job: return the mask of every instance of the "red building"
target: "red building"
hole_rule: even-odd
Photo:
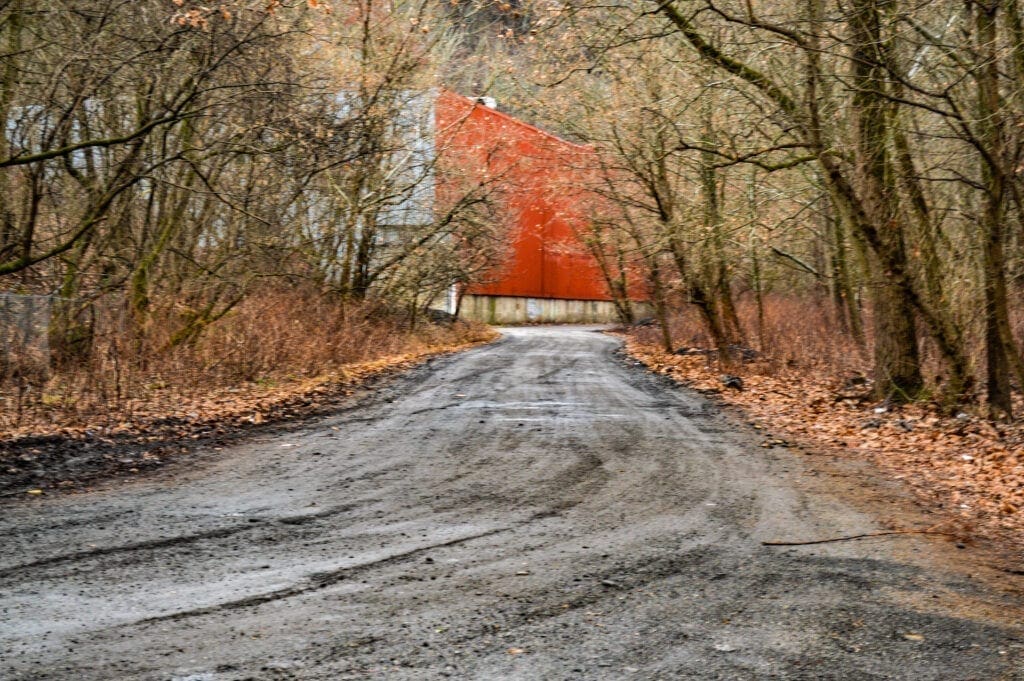
[[[500,195],[511,224],[507,262],[486,274],[485,282],[465,289],[461,308],[465,316],[495,323],[533,321],[613,321],[616,315],[601,268],[580,237],[586,233],[590,214],[600,199],[587,188],[595,175],[594,152],[588,147],[571,143],[501,112],[481,101],[441,90],[435,108],[437,146],[441,159],[456,163],[462,171],[475,179],[500,184]],[[642,298],[641,287],[635,287],[630,297]]]

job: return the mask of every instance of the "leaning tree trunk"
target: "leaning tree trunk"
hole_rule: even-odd
[[[677,235],[673,234],[669,240],[669,248],[689,302],[697,308],[706,329],[721,357],[727,356],[726,350],[729,343],[725,327],[712,298],[698,273],[692,271],[689,265],[684,245]]]

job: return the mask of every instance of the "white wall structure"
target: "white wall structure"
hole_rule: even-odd
[[[460,310],[460,318],[492,324],[565,323],[598,323],[605,324],[619,321],[615,305],[610,301],[592,301],[466,294],[463,298]],[[637,317],[649,316],[652,310],[647,303],[632,302],[633,308]]]

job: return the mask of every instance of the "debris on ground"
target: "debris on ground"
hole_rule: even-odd
[[[738,391],[742,391],[744,388],[744,384],[743,379],[738,376],[727,374],[720,376],[720,381],[725,388],[727,388]]]
[[[841,451],[848,455],[868,458],[894,478],[906,482],[926,504],[971,523],[979,534],[1002,539],[1019,548],[1024,544],[1024,424],[1001,424],[962,412],[946,416],[933,404],[894,405],[871,403],[864,393],[869,381],[861,375],[838,378],[795,367],[773,367],[770,375],[752,370],[741,377],[721,374],[702,352],[669,353],[626,336],[626,352],[654,372],[661,373],[690,388],[739,407],[752,418],[757,429],[794,436],[812,447]],[[1019,413],[1024,413],[1024,406],[1018,402]]]
[[[416,367],[430,359],[492,341],[492,337],[452,346],[438,346],[414,353],[391,356],[342,368],[313,377],[219,388],[187,397],[179,395],[154,396],[134,408],[130,418],[100,419],[93,422],[44,424],[39,422],[0,433],[0,497],[16,494],[42,494],[49,489],[75,490],[83,482],[109,475],[132,475],[163,466],[200,444],[214,447],[255,427],[282,424],[325,413],[379,380]]]

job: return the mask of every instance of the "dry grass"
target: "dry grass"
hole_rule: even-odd
[[[747,370],[773,372],[783,367],[807,367],[838,374],[865,371],[870,365],[870,348],[860,348],[835,320],[826,301],[809,297],[769,296],[764,301],[764,326],[759,325],[757,309],[752,300],[742,299],[737,304],[737,313],[751,348],[760,352],[764,361],[749,366]],[[670,325],[675,347],[710,348],[714,345],[706,332],[694,307],[686,304],[677,307]],[[649,328],[640,331],[637,337],[646,344],[655,345],[658,341],[657,329]]]
[[[412,327],[406,318],[366,304],[341,305],[338,301],[302,290],[270,290],[248,298],[193,342],[166,349],[177,322],[171,319],[151,324],[142,338],[126,331],[113,310],[100,315],[90,352],[55,369],[45,380],[0,382],[0,438],[81,429],[131,429],[134,423],[183,416],[194,419],[217,415],[230,419],[242,414],[258,417],[275,403],[292,400],[306,392],[322,391],[325,385],[343,383],[425,356],[491,338],[488,327],[466,323],[444,326],[421,322]]]
[[[811,295],[775,295],[765,297],[763,324],[759,324],[757,308],[750,297],[741,297],[737,304],[737,313],[749,346],[760,353],[759,362],[729,368],[735,372],[774,375],[788,368],[846,379],[855,375],[870,376],[872,367],[873,337],[871,311],[865,311],[864,320],[866,342],[861,347],[836,318],[830,301],[823,297]],[[712,348],[713,344],[693,306],[678,303],[670,323],[675,348]],[[935,399],[941,398],[943,368],[940,355],[922,327],[919,333],[923,375]],[[985,353],[979,329],[970,329],[974,342],[967,351],[968,364],[972,371],[983,376]],[[980,379],[975,386],[975,393],[958,409],[972,413],[984,414],[983,394],[984,382]],[[1019,344],[1024,344],[1024,307],[1012,310],[1012,327]],[[655,346],[661,342],[657,329],[648,327],[637,331],[635,337],[645,344]]]

